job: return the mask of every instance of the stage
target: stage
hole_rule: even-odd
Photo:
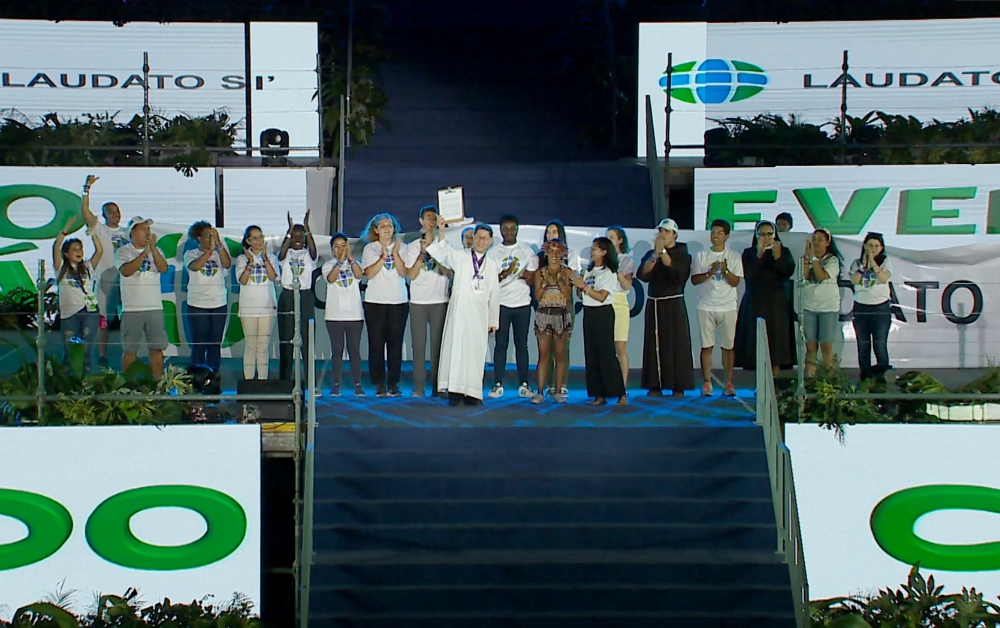
[[[585,390],[569,389],[568,403],[558,404],[548,399],[542,404],[532,404],[529,398],[520,398],[514,389],[499,399],[485,398],[481,406],[449,406],[448,400],[435,397],[411,397],[405,388],[403,397],[379,398],[368,392],[366,397],[355,397],[349,389],[341,397],[331,397],[328,392],[317,400],[317,423],[321,427],[645,427],[689,426],[716,427],[753,426],[755,397],[752,390],[738,389],[736,398],[720,397],[718,386],[714,397],[703,397],[691,391],[683,398],[647,396],[645,390],[630,390],[629,405],[620,407],[612,399],[606,406],[589,406]]]

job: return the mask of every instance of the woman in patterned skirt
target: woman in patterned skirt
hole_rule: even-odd
[[[555,390],[554,399],[558,404],[568,401],[564,392],[568,377],[568,357],[567,348],[573,325],[570,311],[571,297],[571,270],[562,262],[568,250],[561,240],[555,238],[547,241],[542,248],[546,261],[534,275],[535,291],[538,303],[534,326],[538,347],[538,364],[537,371],[538,391],[531,401],[536,404],[544,402],[544,392],[550,376],[549,372],[552,356],[555,361]]]

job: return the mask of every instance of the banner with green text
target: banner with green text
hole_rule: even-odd
[[[781,212],[792,214],[795,231],[811,231],[820,227],[829,229],[834,236],[860,238],[870,231],[882,233],[887,245],[914,250],[933,250],[984,242],[1000,242],[1000,164],[978,165],[834,166],[798,166],[767,168],[696,169],[695,174],[695,229],[708,228],[712,221],[719,218],[729,220],[736,229],[752,229],[757,219],[772,219]]]

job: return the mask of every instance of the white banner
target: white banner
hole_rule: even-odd
[[[947,594],[974,587],[989,601],[1000,595],[1000,564],[996,550],[997,532],[996,517],[1000,510],[1000,481],[993,465],[983,463],[994,458],[1000,439],[999,431],[979,425],[855,425],[847,428],[846,445],[839,444],[832,433],[813,424],[788,424],[784,439],[791,453],[807,577],[812,600],[861,594],[872,595],[882,588],[896,588],[905,581],[910,567],[919,561],[923,577],[931,575]]]
[[[798,166],[767,168],[695,169],[695,227],[708,229],[714,219],[726,219],[737,229],[751,229],[760,218],[772,220],[782,211],[793,215],[795,231],[810,231],[821,227],[829,229],[833,235],[862,238],[869,231],[883,233],[887,245],[916,250],[931,250],[965,246],[980,242],[1000,243],[1000,164],[976,165],[834,166]]]
[[[671,140],[672,145],[703,145],[705,131],[717,126],[716,119],[754,116],[761,113],[795,115],[798,120],[821,125],[840,116],[841,88],[847,83],[849,115],[862,116],[873,110],[915,117],[926,123],[934,119],[953,121],[969,115],[969,111],[1000,103],[1000,77],[995,34],[1000,26],[998,19],[954,19],[946,20],[864,21],[773,23],[640,23],[637,155],[646,156],[645,95],[651,95],[658,156],[663,156],[667,54],[673,53]],[[674,149],[671,156],[703,156],[702,149]],[[848,51],[849,72],[842,72],[844,50]]]
[[[257,425],[193,426],[40,427],[5,430],[0,446],[0,616],[8,620],[17,607],[41,600],[57,591],[72,592],[68,610],[84,613],[93,603],[95,593],[122,595],[131,587],[139,590],[143,600],[153,603],[167,597],[183,603],[213,595],[216,602],[225,602],[236,592],[245,594],[257,605],[260,601],[260,431]]]
[[[120,123],[128,123],[134,115],[142,115],[144,100],[143,52],[149,53],[149,103],[153,114],[171,117],[178,115],[203,116],[221,108],[242,125],[239,140],[258,145],[260,132],[271,127],[289,132],[291,146],[318,147],[319,125],[316,101],[318,36],[316,23],[252,23],[248,62],[244,24],[173,23],[163,24],[132,22],[120,27],[104,22],[52,22],[33,20],[0,20],[0,58],[4,59],[0,80],[5,117],[26,117],[35,122],[51,112],[68,119],[86,114],[116,114]],[[246,138],[247,94],[249,90],[253,137]],[[296,155],[316,155],[316,150],[292,153]]]
[[[0,290],[34,285],[38,260],[44,258],[51,278],[51,243],[70,217],[79,215],[79,188],[89,172],[102,177],[92,192],[92,210],[99,216],[102,203],[114,200],[121,208],[123,225],[134,215],[154,219],[159,245],[171,267],[161,278],[170,356],[187,355],[185,323],[182,306],[185,300],[182,259],[190,223],[214,217],[217,195],[225,200],[227,227],[219,231],[233,255],[239,255],[243,229],[250,224],[262,226],[275,252],[287,226],[287,211],[299,222],[306,211],[306,173],[301,170],[266,169],[226,170],[219,190],[212,170],[188,178],[168,168],[0,168]],[[984,367],[1000,353],[1000,337],[983,314],[1000,298],[996,277],[1000,277],[1000,265],[990,244],[980,243],[936,251],[924,251],[888,246],[895,272],[890,280],[894,302],[890,344],[890,359],[898,369]],[[630,294],[632,317],[629,344],[629,359],[634,368],[641,366],[645,285],[638,281]],[[842,309],[843,342],[834,347],[844,366],[855,367],[857,360],[853,329],[849,316],[853,304],[850,287],[845,287]],[[230,277],[230,315],[223,345],[224,356],[241,357],[243,335],[237,314],[238,286]],[[602,228],[571,227],[567,229],[569,244],[578,259],[587,259],[592,239],[605,234]],[[324,281],[317,281],[314,289],[317,300],[317,356],[328,359],[329,343],[323,321],[326,293]],[[693,362],[697,368],[700,345],[696,314],[698,289],[689,283],[685,294],[691,328]],[[636,262],[649,250],[655,234],[650,228],[627,230]],[[692,257],[709,245],[707,231],[682,232]],[[859,240],[836,239],[845,258],[844,280],[851,260],[860,254]],[[537,248],[542,242],[542,226],[521,226],[519,240]],[[574,366],[583,366],[582,334],[579,325],[571,340],[571,359]],[[805,233],[785,234],[783,240],[795,256],[803,254]],[[751,243],[749,231],[734,231],[728,246],[739,252]],[[93,251],[80,219],[70,228],[70,236],[83,239],[87,256]],[[329,236],[316,234],[321,261],[330,257]],[[408,334],[404,342],[404,359],[412,359]],[[529,341],[530,362],[537,362],[535,342]],[[455,227],[449,235],[457,246],[461,230]],[[953,236],[953,241],[975,241],[975,236]],[[318,213],[312,231],[321,230]],[[722,364],[718,349],[713,363]],[[882,220],[876,210],[871,220]],[[514,362],[513,347],[507,361]]]

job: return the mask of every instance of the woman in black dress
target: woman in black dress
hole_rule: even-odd
[[[644,315],[644,338],[642,376],[642,387],[648,390],[650,396],[661,396],[664,389],[669,389],[675,397],[684,396],[684,391],[694,389],[693,365],[689,324],[684,297],[684,290],[690,275],[691,257],[685,243],[677,242],[678,228],[676,222],[665,218],[658,226],[658,234],[651,250],[643,258],[636,270],[636,278],[648,283],[648,298]]]
[[[762,221],[757,224],[751,246],[743,251],[742,257],[746,284],[746,290],[739,309],[735,345],[735,365],[752,371],[756,365],[756,321],[760,316],[765,319],[771,360],[775,376],[782,367],[795,365],[795,346],[789,313],[791,308],[784,287],[795,272],[795,261],[790,252],[782,247],[775,225],[769,221]]]

